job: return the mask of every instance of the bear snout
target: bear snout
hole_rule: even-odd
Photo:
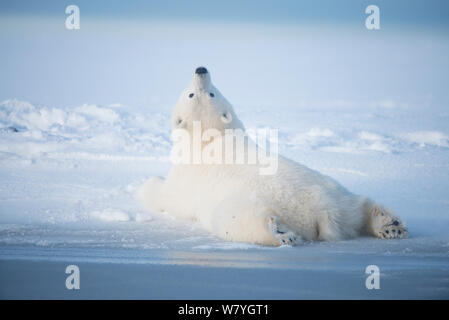
[[[195,71],[195,73],[200,75],[208,73],[208,70],[204,67],[200,66],[202,67],[198,67]]]

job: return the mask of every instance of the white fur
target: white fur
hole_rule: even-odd
[[[269,245],[295,244],[302,240],[336,240],[368,234],[383,238],[401,238],[407,235],[406,227],[390,212],[372,203],[368,199],[353,194],[349,192],[332,179],[295,162],[280,156],[276,175],[259,175],[259,165],[191,164],[179,164],[172,167],[166,179],[154,177],[147,181],[138,191],[138,198],[149,211],[167,213],[177,218],[198,220],[207,230],[226,240],[239,241]],[[193,121],[201,121],[203,129],[214,128],[222,132],[230,128],[243,128],[232,107],[210,81],[210,73],[202,76],[195,74],[191,85],[182,94],[173,112],[172,121],[173,128],[183,128],[191,132]],[[231,121],[223,121],[222,117],[223,113],[229,113]],[[389,236],[383,236],[387,228]],[[190,93],[194,93],[194,98],[189,98]],[[215,94],[214,98],[210,97],[210,92]],[[396,231],[393,237],[392,226]]]

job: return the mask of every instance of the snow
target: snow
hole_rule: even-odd
[[[441,132],[435,131],[418,131],[404,134],[404,138],[410,142],[419,144],[420,147],[425,147],[426,145],[435,146],[445,147],[449,147],[449,136]]]
[[[449,284],[446,279],[449,272],[449,227],[447,194],[449,146],[430,142],[445,135],[416,135],[415,131],[390,132],[384,124],[396,116],[393,109],[379,109],[375,119],[376,133],[371,130],[373,118],[366,114],[349,112],[336,115],[332,110],[315,113],[295,111],[297,118],[304,122],[304,126],[282,127],[280,131],[281,152],[311,167],[334,177],[351,190],[368,195],[394,209],[410,226],[410,239],[399,241],[386,241],[364,238],[332,243],[310,243],[297,247],[268,248],[244,243],[226,243],[203,230],[194,222],[177,221],[169,217],[144,211],[134,198],[136,186],[152,175],[166,175],[169,168],[169,114],[132,112],[123,107],[100,106],[91,104],[67,109],[33,105],[19,100],[9,100],[0,103],[1,119],[0,254],[3,268],[8,271],[14,261],[23,261],[24,272],[37,265],[49,269],[71,262],[99,272],[102,268],[118,268],[117,274],[125,273],[132,279],[150,270],[159,276],[164,265],[173,265],[170,277],[180,278],[179,290],[162,294],[140,284],[133,295],[121,296],[118,291],[110,292],[86,291],[78,297],[168,297],[172,298],[207,297],[203,288],[191,293],[195,286],[184,278],[194,275],[203,279],[215,274],[226,275],[228,271],[234,269],[241,282],[234,297],[250,297],[244,286],[259,286],[260,290],[252,297],[269,298],[358,297],[371,298],[369,291],[333,283],[337,277],[346,277],[348,283],[364,282],[364,268],[370,264],[380,265],[384,283],[408,281],[403,272],[426,283],[426,291],[406,291],[394,286],[376,297],[402,298],[406,297],[443,298],[449,296]],[[3,279],[3,297],[35,297],[32,290],[17,292],[8,277]],[[243,120],[255,127],[270,120],[270,112],[259,112],[257,117],[248,117],[248,110],[241,110]],[[283,285],[281,293],[272,283],[262,281],[268,271],[289,274],[277,284]],[[303,277],[328,279],[330,288],[319,286]],[[360,129],[343,126],[348,117],[359,122]],[[256,270],[253,282],[247,279],[247,269]],[[232,297],[229,291],[214,294],[215,298]],[[94,282],[99,287],[104,286],[106,280],[98,276]],[[201,278],[193,268],[205,268]],[[418,138],[426,137],[427,144],[417,143]],[[332,116],[332,124],[319,120]],[[65,291],[58,296],[70,298]],[[55,297],[57,290],[47,296]],[[309,130],[305,123],[312,125]]]
[[[29,159],[31,155],[37,157],[47,153],[50,157],[74,157],[83,158],[134,157],[138,155],[149,157],[161,154],[165,155],[170,148],[169,122],[167,116],[159,113],[151,114],[151,119],[143,114],[131,114],[116,107],[101,107],[91,104],[86,104],[67,110],[59,108],[53,108],[34,106],[29,103],[16,100],[6,100],[0,104],[0,131],[7,133],[19,133],[15,135],[2,135],[1,151],[5,153],[12,153]],[[10,143],[12,138],[16,143]]]
[[[80,51],[72,52],[66,48],[92,48],[92,41],[81,37],[67,39],[56,31],[38,46],[18,28],[8,28],[18,45],[0,32],[0,37],[12,51],[1,51],[0,67],[9,77],[2,77],[0,88],[0,229],[0,297],[5,298],[273,298],[449,298],[449,122],[447,84],[448,53],[447,33],[425,30],[421,33],[389,32],[368,37],[366,31],[286,26],[234,26],[227,28],[217,24],[202,28],[201,24],[175,25],[102,23],[95,41],[100,49],[77,61]],[[215,84],[231,102],[247,129],[270,127],[279,130],[280,153],[336,179],[351,191],[368,196],[397,212],[409,226],[410,238],[399,242],[365,238],[330,243],[309,243],[296,247],[268,248],[250,244],[225,242],[201,229],[195,222],[180,221],[146,211],[135,200],[135,188],[151,175],[165,176],[170,168],[170,110],[194,70],[200,63],[210,67]],[[78,263],[82,272],[81,289],[77,294],[64,289],[64,266]],[[381,291],[365,290],[365,267],[371,264],[378,265],[381,271]],[[58,83],[59,54],[78,65],[67,82]],[[19,66],[19,60],[10,57],[23,51],[38,53]],[[212,42],[201,44],[197,55],[197,43],[189,41],[191,33]],[[120,51],[110,37],[109,29],[119,30]],[[83,20],[82,32],[97,25],[91,21]],[[1,24],[15,24],[6,18]],[[38,56],[47,57],[41,64]]]

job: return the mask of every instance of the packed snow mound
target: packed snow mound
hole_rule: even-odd
[[[92,104],[86,104],[72,108],[58,108],[42,106],[35,106],[27,102],[16,100],[8,100],[0,103],[0,152],[17,155],[26,158],[39,156],[58,157],[65,155],[74,158],[85,158],[94,159],[98,157],[104,159],[110,156],[164,157],[169,154],[170,146],[168,117],[160,113],[131,113],[126,111],[124,107],[118,106],[105,107]]]
[[[129,214],[119,209],[117,209],[107,208],[107,209],[96,211],[91,212],[91,217],[95,219],[97,219],[101,221],[111,222],[116,221],[129,221],[131,220]]]
[[[289,135],[284,144],[293,148],[319,150],[328,152],[347,153],[364,153],[372,151],[384,153],[392,153],[409,152],[417,149],[417,146],[421,147],[438,147],[449,148],[449,140],[448,136],[441,132],[433,131],[413,132],[409,132],[398,135],[390,135],[367,131],[347,130],[338,133],[328,128],[312,128],[306,132]]]
[[[443,133],[436,131],[418,131],[414,132],[408,133],[403,136],[408,142],[419,144],[420,147],[431,146],[435,146],[449,148],[449,136]]]

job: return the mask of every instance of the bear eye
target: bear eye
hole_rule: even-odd
[[[194,93],[190,93],[189,96],[189,98],[192,98],[194,95]]]
[[[214,93],[210,93],[210,96],[213,97],[215,96]]]
[[[176,124],[179,125],[182,123],[182,119],[178,118],[176,121]]]

